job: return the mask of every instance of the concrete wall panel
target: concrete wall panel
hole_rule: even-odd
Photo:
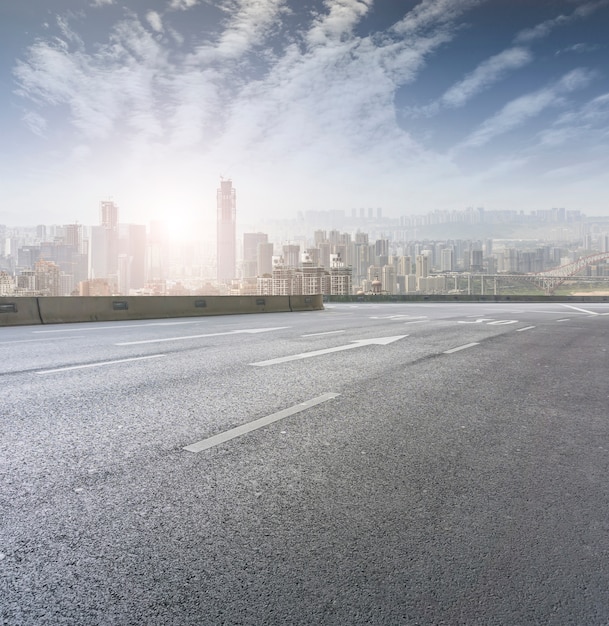
[[[0,326],[29,325],[42,323],[38,307],[38,299],[34,297],[0,297]]]

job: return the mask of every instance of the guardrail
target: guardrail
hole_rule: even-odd
[[[579,296],[557,295],[476,295],[457,294],[427,295],[422,294],[402,295],[393,295],[377,294],[379,295],[341,296],[323,296],[323,302],[504,302],[591,302],[609,302],[609,295],[583,295]]]
[[[310,296],[134,296],[98,297],[94,296],[54,297],[0,297],[0,326],[85,322],[188,317],[241,314],[323,310],[323,302],[321,294]]]

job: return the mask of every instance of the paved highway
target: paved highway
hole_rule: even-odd
[[[531,303],[330,304],[319,312],[0,328],[0,615],[3,625],[122,624],[607,624],[609,620],[609,304]]]

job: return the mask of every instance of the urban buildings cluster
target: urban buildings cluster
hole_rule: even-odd
[[[268,232],[237,232],[237,195],[231,180],[222,179],[217,191],[216,238],[214,243],[193,237],[192,243],[171,244],[164,223],[155,220],[148,225],[120,223],[118,205],[110,200],[100,202],[99,224],[87,227],[81,224],[11,228],[0,225],[0,296],[140,295],[262,295],[319,294],[336,295],[375,294],[452,293],[462,288],[459,278],[465,275],[506,275],[538,273],[571,262],[583,255],[609,251],[609,218],[590,219],[579,212],[556,208],[528,213],[513,211],[487,211],[469,208],[462,211],[437,211],[421,216],[406,216],[396,219],[383,218],[382,209],[352,209],[350,216],[340,211],[312,211],[280,224],[269,223]],[[525,228],[552,227],[550,240],[537,237],[506,239],[492,237],[488,232],[504,224]],[[425,232],[435,229],[455,230],[460,227],[481,233],[480,226],[486,226],[486,234],[478,238],[431,236]],[[603,260],[585,270],[592,276],[609,277],[609,265]]]

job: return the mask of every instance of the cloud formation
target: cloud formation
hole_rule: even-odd
[[[497,49],[489,45],[460,65],[460,74],[449,72],[451,44],[466,36],[477,10],[490,0],[421,0],[379,29],[366,27],[380,6],[369,0],[318,0],[306,6],[285,0],[222,0],[213,4],[196,0],[156,0],[139,12],[111,7],[111,0],[96,0],[115,20],[104,36],[92,39],[83,27],[83,14],[61,15],[13,67],[25,125],[35,135],[53,144],[54,153],[83,164],[104,161],[108,179],[122,177],[171,180],[175,188],[194,172],[223,173],[262,182],[271,178],[314,181],[320,197],[340,185],[355,199],[371,179],[397,199],[404,188],[424,201],[429,187],[437,179],[455,181],[463,173],[459,155],[496,151],[485,166],[492,179],[515,172],[530,156],[500,154],[500,141],[535,120],[539,145],[548,150],[568,136],[587,135],[586,122],[568,118],[568,114],[595,117],[595,129],[600,129],[604,100],[591,97],[585,106],[580,95],[602,77],[590,67],[566,67],[530,78],[541,65],[541,46],[551,32],[600,11],[606,1],[589,2],[503,39],[509,46]],[[520,87],[506,96],[505,79],[518,75],[527,76]],[[435,72],[439,75],[428,95],[420,96],[419,85]],[[436,119],[448,129],[442,145],[437,141]],[[580,51],[592,44],[579,40],[560,49]],[[485,180],[482,172],[469,180]],[[557,58],[554,49],[544,57]]]
[[[560,105],[562,101],[562,96],[587,86],[594,77],[594,73],[580,68],[565,74],[560,80],[537,91],[519,97],[506,104],[499,112],[483,122],[478,129],[469,136],[458,148],[462,149],[483,146],[492,140],[520,126],[532,118],[538,115],[548,108]]]

